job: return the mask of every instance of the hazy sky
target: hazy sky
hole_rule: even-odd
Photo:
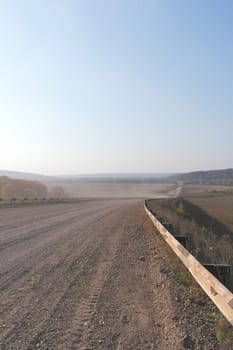
[[[110,172],[163,172],[232,167],[233,163],[233,0],[13,0],[0,0],[0,155],[0,169],[36,172],[47,174],[64,174]]]

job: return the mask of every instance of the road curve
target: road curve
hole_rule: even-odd
[[[169,289],[164,289],[164,273],[161,269],[163,259],[160,255],[159,248],[152,247],[145,232],[152,229],[144,211],[142,202],[130,199],[87,200],[76,203],[30,206],[0,209],[0,350],[45,349],[63,350],[70,349],[114,349],[118,350],[137,349],[182,349],[182,331],[173,319],[174,314],[171,295]],[[173,334],[172,339],[169,334]]]

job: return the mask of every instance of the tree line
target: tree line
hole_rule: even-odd
[[[32,199],[36,198],[39,199],[51,197],[58,198],[63,198],[68,196],[66,192],[63,187],[59,186],[55,186],[49,190],[45,185],[38,181],[23,180],[19,179],[14,179],[4,176],[0,177],[0,198],[4,199],[19,198],[23,198]]]

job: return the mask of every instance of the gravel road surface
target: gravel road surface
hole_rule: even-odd
[[[178,310],[173,302],[172,293],[174,289],[172,279],[166,269],[166,262],[159,248],[153,245],[147,232],[154,229],[143,210],[143,201],[128,199],[84,200],[77,203],[49,204],[0,209],[0,350],[46,349],[63,350],[70,349],[114,349],[118,350],[161,349],[172,350],[179,349],[213,349],[218,349],[212,338],[205,340],[199,330],[200,340],[193,339],[194,335],[186,334],[184,328],[185,316],[177,315]],[[204,334],[206,329],[202,326]],[[177,322],[180,317],[182,322]],[[197,319],[194,326],[198,325]]]

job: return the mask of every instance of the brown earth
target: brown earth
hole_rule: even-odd
[[[158,240],[152,240],[152,235],[156,233],[144,211],[142,202],[137,200],[92,200],[75,203],[33,206],[0,209],[0,350],[35,349],[90,349],[114,349],[119,350],[160,349],[172,350],[193,349],[218,349],[213,330],[205,318],[203,306],[189,303],[185,298],[185,289],[176,282],[174,275],[168,267],[166,253]]]

